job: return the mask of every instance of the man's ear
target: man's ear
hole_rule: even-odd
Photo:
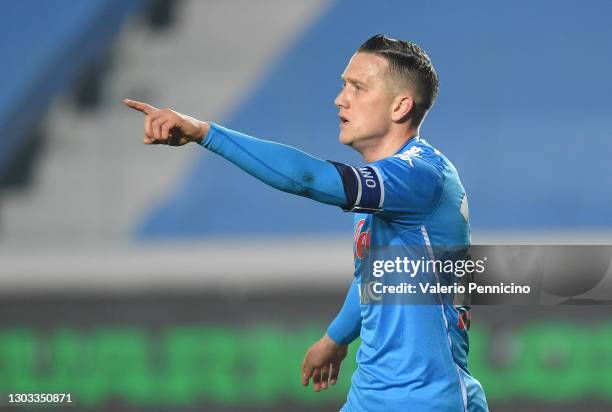
[[[393,121],[398,122],[404,120],[409,113],[413,110],[414,106],[414,100],[411,95],[405,94],[400,94],[395,97],[392,107],[392,111],[391,115]]]

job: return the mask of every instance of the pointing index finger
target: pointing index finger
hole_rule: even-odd
[[[155,107],[143,102],[141,102],[134,100],[128,99],[124,99],[124,101],[123,101],[126,106],[141,112],[146,115],[150,114],[156,110],[157,110]]]

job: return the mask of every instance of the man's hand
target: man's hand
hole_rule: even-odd
[[[168,108],[163,109],[159,109],[145,103],[128,99],[124,99],[124,105],[141,112],[145,115],[144,122],[144,144],[164,144],[174,146],[181,146],[193,141],[200,143],[209,130],[210,126],[207,122],[203,122],[189,116],[174,111]]]
[[[323,338],[310,347],[306,353],[302,366],[302,385],[307,386],[311,377],[313,380],[313,388],[316,393],[323,389],[327,389],[329,384],[334,385],[336,384],[340,369],[340,364],[347,354],[348,345],[340,345],[335,342],[326,334]]]

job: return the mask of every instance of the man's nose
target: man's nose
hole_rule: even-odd
[[[350,106],[349,105],[348,101],[344,92],[344,90],[341,90],[334,100],[334,104],[338,107],[340,108],[341,107],[346,109]]]

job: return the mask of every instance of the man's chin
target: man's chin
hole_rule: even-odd
[[[347,135],[341,132],[340,131],[338,138],[339,142],[342,144],[346,145],[351,146],[353,142],[351,138]]]

